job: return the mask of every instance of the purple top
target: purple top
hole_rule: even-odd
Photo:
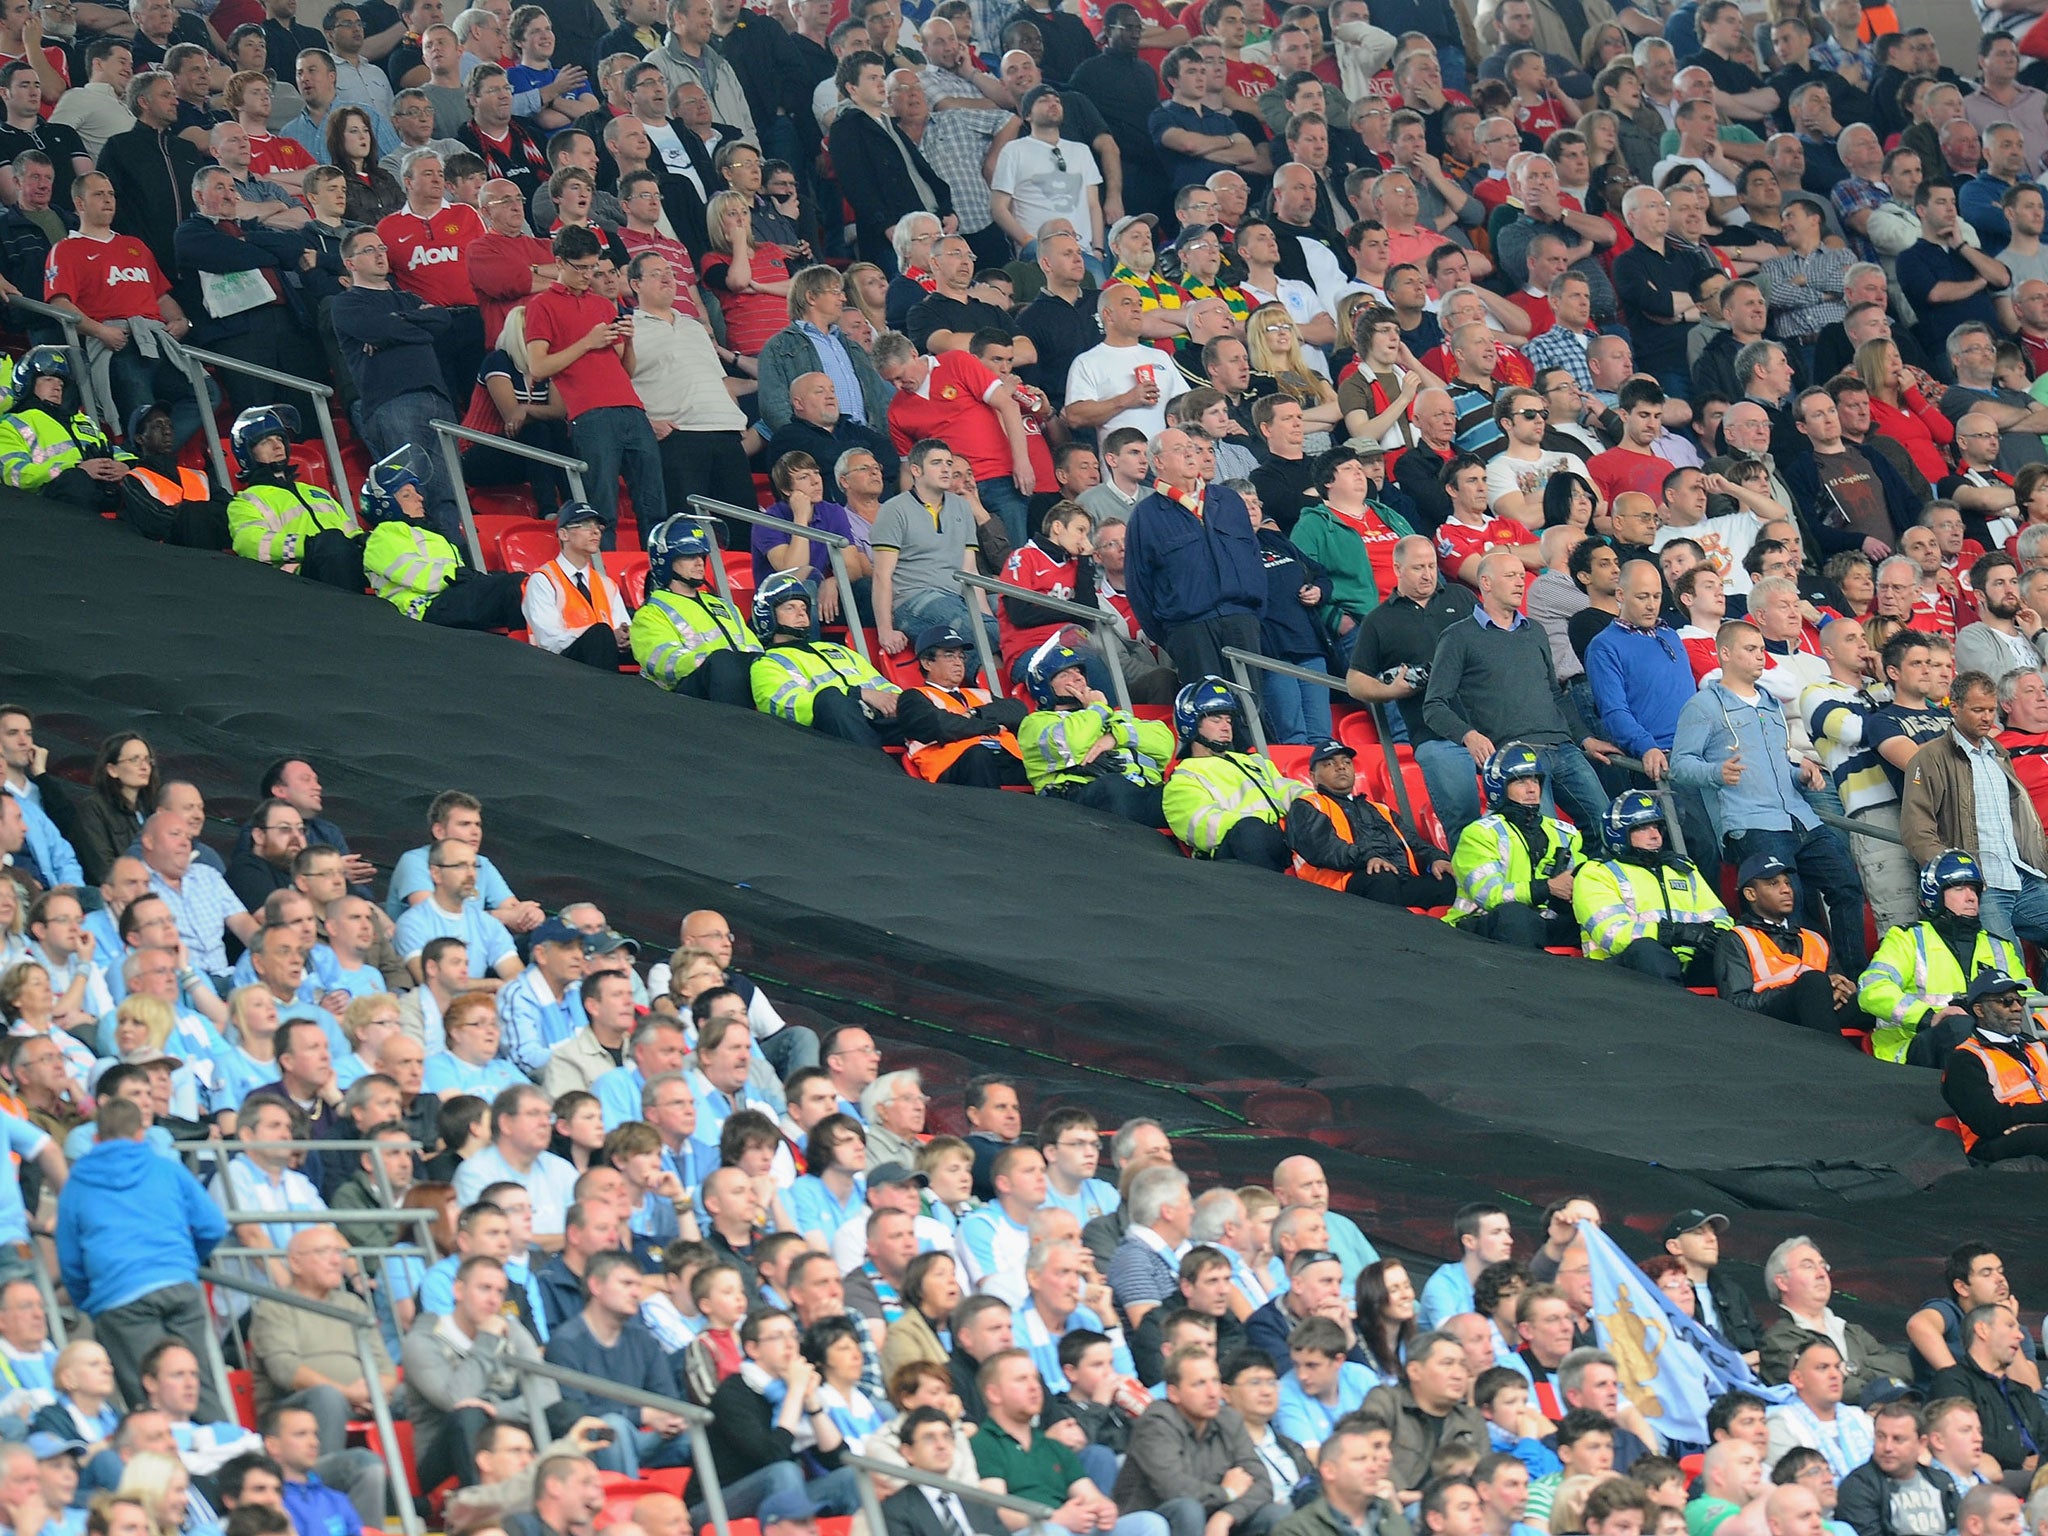
[[[761,525],[753,525],[750,542],[756,584],[775,571],[767,556],[769,551],[781,547],[791,541],[788,531]],[[814,505],[811,527],[852,540],[865,547],[865,540],[858,537],[848,509],[840,504],[821,500]],[[821,545],[812,544],[810,577],[815,583],[831,571],[830,563]],[[793,516],[787,502],[778,502],[762,510],[793,524]]]

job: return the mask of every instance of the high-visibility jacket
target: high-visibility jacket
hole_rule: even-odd
[[[1596,960],[1612,959],[1640,938],[1656,939],[1660,922],[1710,923],[1725,928],[1732,925],[1731,918],[1700,873],[1689,861],[1672,858],[1656,870],[1612,859],[1588,863],[1574,878],[1573,913],[1581,928],[1585,957]],[[1688,959],[1694,951],[1689,946],[1674,948],[1673,953]]]
[[[1350,807],[1357,807],[1364,816],[1376,815],[1383,819],[1403,850],[1408,875],[1419,876],[1422,872],[1420,862],[1390,807],[1362,796],[1354,796],[1347,802],[1317,790],[1308,790],[1301,793],[1290,810],[1290,817],[1300,818],[1305,807],[1311,807],[1326,819],[1336,839],[1347,845],[1356,844]],[[1296,845],[1289,872],[1298,878],[1335,890],[1344,890],[1359,868],[1332,868],[1316,865],[1304,858]],[[1294,840],[1296,829],[1290,832],[1290,843]]]
[[[1078,785],[1107,774],[1144,787],[1159,784],[1175,747],[1171,728],[1162,722],[1143,720],[1105,704],[1092,704],[1069,710],[1038,710],[1027,716],[1017,735],[1028,779],[1035,792]],[[1105,734],[1116,744],[1090,764],[1083,764],[1088,753]]]
[[[2048,1103],[2048,1047],[2039,1041],[2026,1042],[2021,1056],[1989,1047],[1974,1034],[1954,1049],[1943,1076],[1946,1091],[1948,1074],[1971,1069],[1960,1058],[1972,1056],[1988,1076],[1993,1097],[2002,1105],[2036,1105]],[[1983,1134],[1959,1118],[1965,1151],[1970,1151]]]
[[[1732,931],[1747,953],[1752,979],[1752,990],[1759,992],[1790,986],[1800,975],[1810,972],[1827,973],[1830,948],[1825,938],[1811,929],[1799,929],[1800,953],[1796,956],[1790,955],[1770,940],[1763,930],[1748,923],[1738,923]]]
[[[362,536],[360,527],[336,498],[319,487],[300,482],[288,487],[265,483],[248,486],[230,501],[227,512],[234,552],[239,556],[274,565],[296,564],[303,558],[305,544],[323,531],[337,530],[353,538]]]
[[[1903,1064],[1913,1037],[1936,1014],[1966,993],[1970,978],[1986,967],[2016,978],[2027,974],[2017,946],[1979,929],[1967,973],[1930,921],[1888,930],[1858,982],[1858,1003],[1878,1024],[1871,1041],[1874,1056]]]
[[[444,536],[422,524],[394,518],[378,525],[370,535],[364,551],[365,573],[374,592],[411,619],[422,620],[428,605],[452,582],[462,563],[458,551]]]
[[[176,507],[191,502],[206,502],[212,498],[211,486],[202,472],[188,466],[178,465],[176,479],[136,463],[130,467],[130,478],[145,486],[156,500],[169,507]]]
[[[610,588],[601,566],[595,563],[585,578],[591,589],[588,599],[576,585],[572,574],[559,556],[538,569],[534,574],[547,579],[560,596],[562,627],[581,631],[599,623],[612,630],[619,621],[611,603]]]
[[[1264,755],[1232,751],[1180,760],[1166,782],[1162,802],[1168,827],[1181,842],[1199,855],[1213,855],[1233,826],[1247,818],[1282,827],[1287,809],[1305,792],[1299,782],[1282,775]]]
[[[88,456],[107,456],[111,451],[107,437],[90,414],[81,410],[67,421],[39,404],[29,404],[23,409],[0,417],[0,478],[17,488],[35,492]]]
[[[758,711],[807,727],[812,724],[816,699],[828,691],[855,693],[864,688],[899,694],[901,689],[850,648],[828,641],[785,642],[768,648],[752,662],[751,687]]]
[[[708,589],[693,596],[668,590],[649,591],[646,602],[636,611],[629,632],[630,647],[643,677],[672,691],[714,652],[759,653],[761,642],[730,602]]]
[[[1022,757],[1018,739],[1009,729],[1003,728],[983,735],[950,742],[907,741],[906,763],[921,777],[934,783],[966,753],[993,741],[1014,756]],[[927,684],[919,684],[907,691],[919,694],[947,713],[968,717],[976,708],[990,703],[990,695],[981,689],[963,688],[956,693]]]
[[[1504,817],[1494,813],[1465,826],[1451,860],[1457,889],[1453,905],[1443,920],[1454,925],[1468,917],[1514,903],[1540,908],[1549,900],[1548,880],[1556,875],[1577,869],[1584,857],[1583,839],[1576,829],[1552,817],[1543,817],[1545,844],[1532,858],[1532,851],[1518,828]]]

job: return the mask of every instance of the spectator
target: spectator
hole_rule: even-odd
[[[83,53],[89,80],[61,93],[71,99],[68,107],[59,97],[47,119],[51,124],[74,129],[83,143],[85,153],[96,160],[106,143],[134,126],[136,120],[126,98],[133,71],[133,43],[131,38],[104,36],[95,39]]]
[[[1973,1308],[1963,1317],[1964,1352],[1952,1364],[1937,1372],[1929,1388],[1929,1402],[1957,1397],[1974,1406],[1982,1426],[1982,1451],[2007,1472],[2022,1470],[2048,1439],[2048,1418],[2035,1392],[2013,1378],[2012,1367],[2020,1358],[2024,1334],[2011,1307],[1994,1303]],[[1987,1032],[2010,1032],[2023,1016],[2008,1008],[2002,1016],[1979,1014],[1976,1032],[1981,1060]]]
[[[897,391],[889,406],[889,428],[897,450],[909,456],[916,445],[936,438],[969,463],[981,502],[1001,521],[1011,548],[1028,538],[1028,497],[1038,488],[1021,415],[1010,385],[971,355],[960,351],[924,356],[907,337],[891,331],[877,340],[873,350],[876,372]],[[902,648],[902,628],[891,625],[877,592],[878,626],[891,655]],[[936,622],[929,613],[919,613],[920,622]],[[892,646],[888,632],[893,628],[900,639]]]
[[[1637,187],[1623,199],[1623,212],[1634,244],[1615,259],[1615,283],[1640,367],[1652,375],[1667,394],[1689,399],[1692,387],[1685,368],[1683,347],[1688,328],[1702,320],[1696,292],[1705,272],[1700,254],[1692,247],[1668,239],[1671,211],[1667,197],[1652,187]]]
[[[1033,1423],[1044,1405],[1044,1387],[1030,1356],[1021,1350],[999,1350],[982,1362],[981,1377],[989,1410],[974,1440],[975,1458],[984,1486],[1092,1519],[1098,1529],[1125,1536],[1164,1536],[1169,1528],[1159,1514],[1144,1511],[1122,1515],[1085,1474],[1074,1450]]]
[[[1118,1507],[1155,1511],[1178,1536],[1194,1536],[1198,1528],[1214,1536],[1227,1530],[1268,1531],[1278,1522],[1283,1506],[1273,1498],[1269,1480],[1239,1416],[1225,1401],[1216,1360],[1207,1354],[1183,1348],[1166,1361],[1166,1399],[1147,1408],[1132,1428],[1128,1457],[1118,1478]]]
[[[842,446],[875,446],[887,417],[888,392],[864,349],[849,342],[839,324],[848,300],[843,278],[830,267],[810,266],[791,277],[788,301],[789,323],[764,341],[759,350],[760,385],[759,396],[762,419],[778,434],[802,414],[794,397],[799,380],[820,374],[834,387],[837,408],[831,419],[811,423],[837,438],[843,421],[871,429],[863,438],[842,440]],[[822,466],[837,455],[821,456],[811,450]],[[793,440],[788,447],[807,447],[805,443]]]
[[[1112,284],[1101,296],[1096,310],[1103,337],[1102,343],[1075,356],[1065,382],[1063,420],[1072,427],[1108,432],[1132,427],[1148,440],[1165,431],[1168,406],[1189,388],[1179,369],[1163,364],[1156,349],[1142,342],[1141,318],[1145,305],[1136,290],[1124,284]]]
[[[546,1149],[552,1139],[551,1103],[547,1095],[530,1084],[506,1088],[492,1102],[492,1145],[464,1161],[455,1178],[457,1198],[468,1205],[489,1185],[502,1181],[520,1185],[533,1200],[532,1222],[536,1244],[551,1252],[558,1251],[575,1180],[573,1167]],[[593,1001],[586,992],[586,1007]]]
[[[138,73],[125,86],[128,109],[135,119],[133,126],[111,136],[95,152],[96,162],[116,196],[115,228],[147,244],[159,268],[169,273],[182,267],[174,249],[174,232],[195,209],[193,185],[196,173],[207,163],[203,155],[176,132],[177,98],[170,76],[159,72]],[[89,149],[94,146],[90,133],[85,134]]]
[[[746,465],[747,419],[726,388],[710,334],[700,320],[679,304],[678,274],[665,257],[645,250],[628,267],[628,282],[636,301],[632,357],[633,385],[654,428],[666,492],[674,501],[687,504],[689,497],[703,495],[732,504],[753,505],[752,479]]]
[[[1861,1536],[1879,1536],[1886,1532],[1902,1533],[1909,1528],[1893,1511],[1910,1511],[1905,1521],[1929,1531],[1937,1523],[1953,1526],[1957,1519],[1961,1494],[1951,1476],[1936,1464],[1921,1462],[1925,1451],[1925,1425],[1920,1406],[1909,1400],[1889,1400],[1872,1413],[1872,1445],[1869,1459],[1839,1478],[1837,1516]]]
[[[1006,1529],[992,1508],[927,1486],[906,1485],[882,1501],[887,1536],[1004,1536]],[[931,1406],[910,1407],[898,1423],[902,1460],[912,1468],[959,1480],[962,1443],[944,1409]],[[876,1454],[871,1443],[868,1454]]]
[[[1437,1447],[1462,1443],[1476,1449],[1487,1442],[1486,1422],[1464,1400],[1468,1383],[1463,1348],[1448,1334],[1430,1332],[1417,1335],[1409,1344],[1403,1385],[1377,1387],[1366,1396],[1364,1414],[1377,1414],[1392,1426],[1393,1455],[1390,1473],[1395,1488],[1405,1492],[1421,1487],[1428,1476],[1433,1439]]]
[[[1943,1096],[1959,1118],[1966,1150],[1976,1162],[1994,1162],[2025,1154],[2042,1143],[2041,1127],[2048,1117],[2041,1094],[2030,1081],[2020,1081],[2030,1069],[2038,1071],[2045,1055],[2037,1027],[2028,1021],[2020,994],[2025,984],[2004,973],[1987,968],[1979,972],[1970,989],[1972,1034],[1957,1044],[1944,1066]],[[2023,1371],[2008,1365],[2004,1374],[2023,1375]],[[1983,1309],[1980,1305],[1967,1315],[1974,1317]]]
[[[1989,293],[2012,286],[2011,273],[2000,263],[1963,238],[1954,189],[1931,176],[1912,196],[1913,209],[1920,221],[1919,238],[1897,256],[1897,281],[1900,291],[1917,317],[1914,334],[1931,356],[1941,351],[1947,338],[1967,322],[1981,322],[1996,331],[1997,323]],[[1957,296],[1935,300],[1937,290]]]
[[[857,255],[890,271],[899,270],[889,243],[905,209],[930,209],[941,220],[955,219],[950,186],[896,126],[887,111],[886,78],[892,65],[883,53],[860,48],[840,59],[835,75],[838,91],[851,110],[841,109],[832,120],[828,138],[835,173],[855,212]]]
[[[799,1493],[819,1509],[850,1513],[856,1502],[851,1471],[837,1466],[837,1455],[846,1437],[819,1397],[820,1375],[798,1350],[798,1325],[787,1312],[762,1308],[749,1313],[739,1333],[747,1364],[720,1383],[711,1403],[714,1420],[709,1435],[729,1511],[774,1515],[780,1500]],[[808,1452],[833,1470],[807,1478],[796,1454]]]
[[[1151,445],[1158,487],[1135,505],[1129,525],[1128,590],[1138,620],[1172,657],[1176,670],[1184,679],[1224,673],[1221,651],[1228,646],[1259,651],[1258,617],[1265,600],[1265,581],[1256,564],[1256,542],[1241,498],[1222,486],[1201,487],[1196,447],[1186,433],[1168,428]]]
[[[1805,1347],[1815,1339],[1843,1341],[1836,1347],[1840,1362],[1833,1370],[1843,1378],[1837,1399],[1852,1405],[1892,1381],[1902,1381],[1911,1373],[1902,1352],[1884,1347],[1867,1329],[1839,1318],[1827,1305],[1833,1292],[1829,1265],[1809,1238],[1796,1236],[1777,1245],[1763,1268],[1766,1291],[1785,1313],[1764,1335],[1760,1373],[1765,1381],[1788,1380],[1793,1367],[1805,1356]]]

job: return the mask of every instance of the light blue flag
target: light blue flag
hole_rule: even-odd
[[[1593,1290],[1592,1322],[1601,1347],[1614,1357],[1623,1395],[1637,1408],[1665,1440],[1705,1446],[1709,1439],[1705,1416],[1712,1399],[1727,1391],[1741,1389],[1773,1403],[1787,1398],[1791,1389],[1768,1387],[1759,1382],[1738,1353],[1728,1348],[1672,1302],[1597,1225],[1582,1222],[1578,1229],[1587,1246]]]

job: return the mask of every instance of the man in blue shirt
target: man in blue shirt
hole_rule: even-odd
[[[679,1020],[651,1015],[633,1034],[629,1048],[630,1062],[601,1075],[591,1086],[601,1105],[604,1128],[608,1133],[624,1123],[642,1118],[644,1086],[658,1076],[679,1073],[688,1054],[686,1033]]]
[[[503,1056],[527,1075],[537,1079],[546,1066],[549,1052],[584,1026],[586,1020],[578,986],[585,972],[584,940],[581,932],[559,918],[550,918],[533,931],[528,969],[499,992],[498,1005],[502,1036],[500,1046]]]
[[[648,1392],[672,1397],[677,1391],[675,1374],[656,1339],[638,1318],[641,1278],[637,1262],[625,1253],[609,1252],[592,1255],[586,1267],[585,1281],[589,1299],[582,1311],[556,1329],[547,1343],[546,1357],[551,1363]],[[641,1467],[683,1466],[690,1456],[685,1420],[669,1411],[650,1408],[629,1408],[565,1384],[561,1395],[578,1413],[603,1417],[616,1431],[616,1440],[593,1457],[603,1469],[637,1477]]]
[[[1448,1318],[1474,1309],[1474,1282],[1488,1265],[1511,1259],[1514,1239],[1507,1214],[1499,1206],[1475,1202],[1459,1209],[1454,1219],[1454,1234],[1460,1248],[1461,1258],[1442,1266],[1432,1275],[1422,1291],[1416,1321],[1418,1329],[1440,1329]]]
[[[1983,164],[1978,173],[1962,182],[1958,195],[1959,216],[1978,232],[1986,254],[1996,258],[2011,240],[2012,231],[2002,202],[2007,194],[2021,184],[2032,184],[2028,175],[2026,143],[2021,129],[2012,123],[1996,124],[1983,135]]]
[[[1256,159],[1257,149],[1227,114],[1205,106],[1209,66],[1197,49],[1184,45],[1167,54],[1160,69],[1172,97],[1152,112],[1147,126],[1154,144],[1158,147],[1174,190],[1206,180],[1219,169],[1248,169]]]
[[[421,974],[420,955],[428,939],[453,936],[465,942],[471,977],[486,978],[494,973],[502,980],[512,979],[523,969],[506,926],[487,911],[477,894],[478,853],[468,844],[448,838],[432,845],[429,869],[431,888],[426,898],[407,909],[397,921],[393,945],[417,979]]]
[[[2008,268],[1963,239],[1955,189],[1930,177],[1915,194],[1914,205],[1921,222],[1921,238],[1897,257],[1897,282],[1916,312],[1915,336],[1932,356],[1943,352],[1947,337],[1966,321],[1979,321],[2001,334],[1992,294],[2013,286]]]
[[[536,903],[518,900],[492,862],[481,853],[483,822],[481,802],[464,792],[450,790],[438,795],[429,809],[430,843],[407,851],[394,865],[387,893],[386,910],[395,920],[411,905],[423,899],[430,888],[431,845],[449,838],[467,844],[476,855],[479,891],[484,907],[515,932],[528,932],[538,927],[545,914]]]
[[[1327,1176],[1317,1159],[1299,1155],[1283,1159],[1274,1169],[1273,1190],[1283,1207],[1302,1206],[1322,1212],[1328,1247],[1342,1262],[1345,1293],[1354,1292],[1359,1272],[1380,1258],[1375,1248],[1352,1219],[1330,1209],[1330,1194]]]
[[[297,1536],[362,1536],[362,1521],[353,1504],[340,1491],[325,1484],[312,1469],[321,1458],[318,1420],[308,1409],[277,1406],[266,1417],[263,1427],[265,1451],[284,1472],[283,1501]]]

